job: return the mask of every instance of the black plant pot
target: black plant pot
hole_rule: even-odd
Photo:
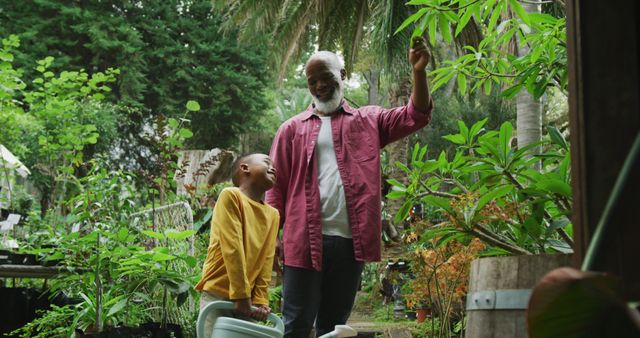
[[[30,254],[11,253],[10,257],[11,263],[9,264],[18,265],[38,265],[38,261],[36,255]]]
[[[0,306],[0,336],[5,337],[4,335],[26,324],[36,318],[36,311],[49,309],[50,305],[47,292],[44,293],[38,290],[25,288],[0,288],[0,298],[2,301],[2,306]]]
[[[85,337],[90,338],[153,338],[151,332],[144,328],[138,327],[131,327],[122,326],[118,327],[110,328],[104,332],[96,333],[85,333],[80,330],[76,330],[76,337],[83,338]]]
[[[36,255],[30,254],[26,254],[16,253],[11,251],[5,250],[0,250],[0,265],[4,264],[19,265],[37,265],[38,261]]]
[[[141,326],[152,334],[151,337],[156,338],[168,338],[172,337],[179,338],[183,338],[182,329],[179,325],[175,324],[166,324],[166,328],[162,328],[160,323],[146,323]]]
[[[405,311],[406,318],[410,320],[416,320],[417,316],[415,311]]]

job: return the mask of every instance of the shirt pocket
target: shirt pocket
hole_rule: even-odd
[[[377,137],[377,135],[367,130],[359,118],[355,118],[350,124],[347,135],[348,151],[347,155],[359,162],[369,161],[375,158],[378,150],[374,148],[372,143],[376,141],[373,137]]]

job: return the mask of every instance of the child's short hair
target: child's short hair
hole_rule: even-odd
[[[241,155],[236,158],[232,164],[231,168],[232,182],[235,187],[239,187],[240,181],[240,164],[247,158],[251,156],[260,153],[254,152],[250,152],[252,153],[246,153]]]

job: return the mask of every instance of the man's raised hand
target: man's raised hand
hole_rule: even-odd
[[[429,62],[431,57],[424,40],[422,37],[413,37],[413,47],[409,51],[409,60],[412,66],[414,71],[424,71]]]

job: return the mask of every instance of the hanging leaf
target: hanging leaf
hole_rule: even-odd
[[[404,191],[395,190],[390,192],[385,196],[389,199],[398,199],[403,198],[406,196],[406,192]]]
[[[527,13],[517,0],[509,0],[509,3],[510,7],[516,14],[525,24],[530,25],[531,23],[529,17]]]
[[[513,127],[510,122],[504,122],[501,126],[499,134],[499,149],[502,161],[506,161],[509,153],[511,149],[511,144]]]
[[[460,95],[464,96],[466,93],[467,85],[466,80],[466,76],[462,73],[461,72],[457,74],[457,82],[459,90]]]
[[[177,240],[183,240],[194,235],[197,232],[194,230],[185,230],[180,232],[174,231],[169,231],[165,232],[166,237],[170,239]]]
[[[165,236],[161,233],[156,232],[152,231],[145,230],[141,232],[150,237],[160,240],[164,240],[165,238]]]
[[[429,195],[422,199],[422,201],[428,204],[441,208],[450,213],[454,213],[454,211],[450,204],[449,205],[449,200],[446,198]]]
[[[181,128],[179,131],[179,135],[184,138],[191,138],[193,136],[193,132],[190,130],[185,128]]]
[[[569,148],[568,144],[562,134],[556,126],[548,126],[547,129],[550,137],[553,142],[561,147],[565,150],[568,150]]]
[[[189,100],[186,105],[186,108],[190,111],[195,112],[193,111],[198,111],[200,110],[200,106],[198,102],[191,100]]]
[[[510,185],[506,185],[506,186],[499,187],[485,194],[481,197],[479,199],[477,205],[477,209],[480,210],[488,203],[507,194],[512,191],[513,191],[514,187]]]
[[[429,11],[429,8],[422,8],[417,12],[406,19],[398,28],[394,33],[394,35],[401,31],[405,28],[412,23],[413,23],[419,19]]]
[[[455,144],[462,145],[466,143],[466,141],[464,137],[462,135],[458,134],[453,134],[455,135],[447,135],[443,136],[443,138]]]

